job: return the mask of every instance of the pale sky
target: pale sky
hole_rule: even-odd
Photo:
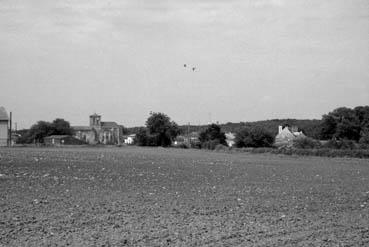
[[[115,121],[128,127],[144,125],[150,111],[167,113],[176,123],[206,124],[210,119],[221,123],[260,120],[276,118],[317,118],[339,106],[369,105],[369,0],[148,0],[0,0],[0,105],[13,112],[14,122],[18,122],[18,128],[26,128],[39,120],[51,121],[59,117],[64,118],[74,125],[88,125],[88,116],[95,112],[102,114],[102,121]],[[194,66],[198,69],[193,72],[190,68]]]

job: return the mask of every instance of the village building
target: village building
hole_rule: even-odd
[[[197,132],[191,132],[188,136],[188,141],[191,145],[192,144],[199,142],[199,133]]]
[[[180,135],[176,137],[173,143],[175,146],[182,145],[190,145],[190,146],[195,144],[199,142],[199,133],[197,132],[192,132],[187,135]]]
[[[9,141],[9,118],[7,113],[4,107],[0,107],[0,146],[7,146]]]
[[[285,146],[289,147],[292,146],[293,142],[296,138],[302,138],[306,137],[303,133],[302,131],[298,131],[298,129],[296,126],[290,127],[287,125],[285,126],[279,126],[278,129],[278,133],[275,138],[275,144],[277,147],[281,147]]]
[[[124,143],[128,145],[130,145],[134,144],[135,139],[136,135],[137,134],[129,134],[131,135],[124,136]]]
[[[48,146],[55,146],[72,145],[78,145],[85,144],[85,142],[74,137],[69,135],[50,135],[52,136],[45,137],[44,140],[44,144]]]
[[[119,125],[115,122],[105,122],[101,121],[101,115],[94,114],[89,117],[90,122],[89,126],[74,126],[72,127],[74,131],[74,136],[78,139],[83,141],[89,144],[104,144],[117,145],[122,143],[123,137],[123,126]]]
[[[176,146],[181,145],[189,144],[188,138],[187,137],[182,135],[178,135],[174,140],[173,144]]]

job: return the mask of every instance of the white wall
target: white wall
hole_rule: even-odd
[[[8,122],[6,121],[0,121],[0,146],[7,146],[8,136]]]

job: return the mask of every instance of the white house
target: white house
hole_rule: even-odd
[[[295,138],[306,137],[303,133],[302,131],[298,131],[297,127],[294,126],[290,128],[289,126],[284,126],[286,127],[280,126],[279,125],[278,133],[276,137],[275,138],[275,145],[279,147],[282,146],[292,146],[293,140],[297,139]]]
[[[227,145],[230,147],[232,147],[235,143],[235,134],[231,132],[227,132],[229,133],[225,133]]]
[[[124,143],[130,145],[132,145],[134,142],[134,140],[136,136],[135,134],[133,134],[126,136],[124,139]]]

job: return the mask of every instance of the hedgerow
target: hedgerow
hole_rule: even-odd
[[[327,148],[309,149],[286,148],[276,149],[278,148],[235,148],[230,151],[235,152],[246,152],[258,154],[256,153],[270,153],[274,154],[293,155],[310,156],[333,157],[340,157],[363,158],[369,158],[369,149],[331,149]]]

